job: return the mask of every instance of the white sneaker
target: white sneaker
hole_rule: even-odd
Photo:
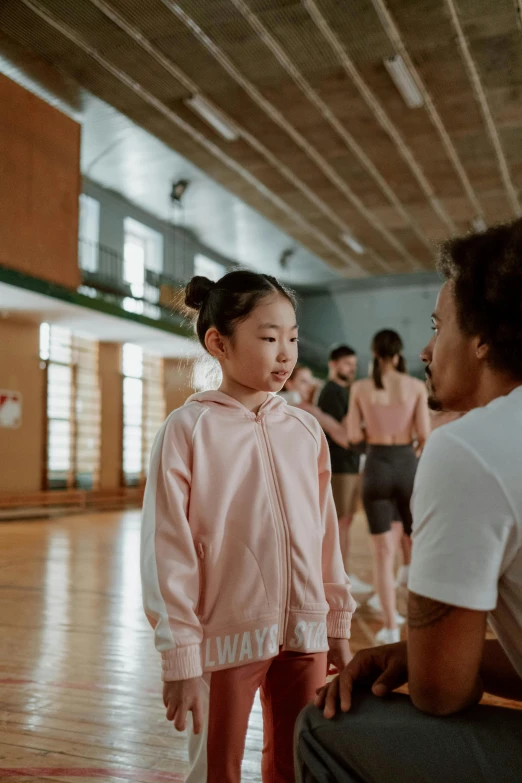
[[[373,611],[373,612],[380,613],[382,612],[382,607],[379,595],[376,592],[366,603],[366,607]]]
[[[399,642],[401,638],[401,632],[399,628],[391,629],[383,627],[375,636],[375,645],[382,645],[393,644]]]
[[[399,568],[397,575],[396,584],[395,586],[398,587],[407,586],[408,582],[409,574],[409,565],[404,565]]]
[[[365,594],[372,593],[374,589],[372,585],[367,583],[363,581],[354,574],[349,574],[349,578],[351,585],[351,592],[355,594]]]
[[[379,596],[376,592],[366,603],[366,607],[370,609],[370,611],[376,614],[382,615],[382,605]],[[406,620],[403,616],[397,612],[395,617],[397,625],[401,625],[405,624]]]

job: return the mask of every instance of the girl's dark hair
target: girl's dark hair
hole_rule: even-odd
[[[381,365],[379,360],[392,359],[398,355],[398,363],[396,368],[398,372],[406,373],[407,369],[405,360],[402,354],[403,346],[402,340],[398,333],[393,330],[386,329],[378,332],[374,337],[372,341],[372,350],[374,354],[372,373],[373,380],[377,389],[383,389]]]
[[[276,294],[284,296],[292,305],[295,311],[297,304],[295,294],[279,282],[275,277],[244,270],[236,270],[227,274],[216,283],[203,276],[194,276],[185,289],[185,304],[189,309],[197,311],[196,330],[200,342],[205,349],[205,336],[210,327],[215,327],[222,336],[231,337],[237,324],[247,318],[264,297]]]

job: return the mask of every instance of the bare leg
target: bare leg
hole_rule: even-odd
[[[393,532],[394,556],[394,561],[397,554],[402,547],[403,525],[401,521],[393,521],[391,524],[392,534]]]
[[[372,535],[372,539],[374,548],[374,583],[381,602],[385,628],[393,629],[397,629],[396,614],[396,595],[394,583],[394,557],[395,553],[394,534],[392,530],[376,535]]]
[[[404,532],[401,537],[401,545],[403,557],[403,564],[406,566],[410,565],[411,561],[412,546],[411,537]]]
[[[350,552],[350,545],[351,525],[353,520],[353,516],[345,516],[338,519],[339,529],[340,545],[346,574],[349,574]]]

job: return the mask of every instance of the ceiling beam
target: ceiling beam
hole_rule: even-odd
[[[406,209],[393,190],[360,145],[335,114],[306,79],[282,47],[258,17],[243,0],[229,0],[248,22],[282,67],[293,80],[312,105],[319,111],[325,121],[336,133],[373,179],[381,191],[422,243],[432,252],[433,248],[432,243]]]
[[[474,94],[480,109],[485,126],[496,156],[502,180],[511,206],[516,217],[522,215],[517,190],[513,183],[497,129],[491,112],[478,70],[472,56],[470,48],[462,28],[454,0],[445,0],[457,37],[459,47]]]
[[[282,199],[271,191],[235,160],[230,157],[204,135],[198,131],[157,98],[149,93],[145,88],[118,68],[80,36],[68,25],[40,6],[37,0],[19,0],[40,18],[81,49],[145,102],[151,106],[187,134],[207,151],[236,173],[299,225],[307,233],[311,234],[345,263],[348,262],[352,271],[363,276],[368,275],[367,271],[350,259],[344,251],[320,230],[311,226],[309,221],[296,211]]]
[[[395,48],[397,54],[401,55],[412,77],[423,96],[427,112],[440,138],[448,156],[460,180],[466,194],[474,210],[474,215],[484,218],[484,212],[463,165],[440,116],[435,106],[434,102],[408,52],[397,25],[387,5],[386,0],[371,0],[372,3],[391,42]]]
[[[306,139],[284,116],[243,74],[240,70],[220,48],[174,0],[161,0],[164,6],[174,14],[191,32],[224,69],[245,91],[260,108],[278,125],[282,128],[321,170],[375,230],[379,232],[396,251],[408,261],[413,271],[421,268],[419,263],[396,237],[385,226],[362,201],[315,147],[309,143]]]
[[[303,4],[314,22],[336,55],[343,68],[372,112],[381,127],[394,143],[426,197],[435,213],[448,230],[457,234],[457,227],[437,196],[432,186],[397,127],[393,122],[378,99],[364,80],[341,42],[327,21],[314,0],[303,0]]]
[[[207,96],[195,82],[168,57],[164,54],[130,22],[117,11],[105,0],[89,0],[93,5],[131,38],[138,45],[145,51],[174,78],[187,89],[188,93],[202,95],[209,105],[216,107],[238,134],[280,174],[303,194],[323,214],[335,224],[337,230],[341,233],[349,233],[351,229],[312,189],[299,179],[295,173],[290,169],[254,136],[242,126],[230,117]],[[391,265],[370,249],[369,254],[383,271],[392,271]],[[345,255],[350,259],[349,263],[358,265],[351,256]]]

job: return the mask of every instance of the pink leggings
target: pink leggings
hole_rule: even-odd
[[[315,696],[316,689],[325,683],[327,666],[326,653],[303,654],[281,651],[276,658],[204,675],[204,731],[197,736],[190,732],[189,741],[190,770],[186,783],[241,783],[241,767],[249,718],[256,692],[260,687],[264,724],[264,743],[262,761],[262,783],[294,783],[293,736],[297,715]]]

